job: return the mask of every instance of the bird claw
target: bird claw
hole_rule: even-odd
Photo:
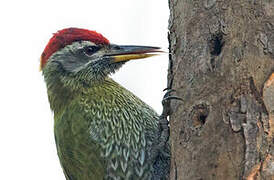
[[[169,128],[169,120],[168,122],[167,118],[170,114],[171,110],[170,109],[170,100],[176,99],[177,100],[182,100],[182,98],[176,96],[172,96],[171,93],[174,92],[175,92],[175,90],[170,88],[167,88],[163,90],[167,92],[165,94],[162,101],[163,109],[161,116],[160,114],[159,122],[159,126],[161,134],[160,137],[160,141],[159,145],[162,146],[163,146],[168,142],[169,138],[170,131]]]
[[[170,88],[166,88],[162,91],[166,91],[162,101],[163,109],[162,113],[159,118],[159,127],[160,133],[159,140],[156,145],[156,147],[155,149],[157,153],[154,153],[154,155],[157,155],[159,151],[160,152],[161,152],[163,156],[167,157],[171,156],[169,154],[165,154],[163,150],[170,147],[167,147],[166,145],[170,146],[169,145],[168,141],[169,141],[170,130],[169,127],[169,122],[167,119],[167,118],[170,114],[170,100],[176,99],[177,100],[182,100],[182,98],[176,96],[172,96],[171,93],[174,92],[175,92],[175,90]]]
[[[166,88],[162,91],[167,91],[166,94],[171,92],[175,92],[176,90],[170,88]]]
[[[164,97],[162,101],[163,106],[167,100],[168,101],[174,99],[180,100],[183,101],[183,99],[179,97],[175,96],[167,96],[169,97]]]
[[[183,99],[179,97],[175,96],[172,96],[171,93],[177,91],[175,90],[170,88],[166,88],[162,91],[166,91],[166,92],[162,100],[163,110],[162,114],[160,115],[162,116],[166,116],[164,117],[168,118],[166,117],[170,115],[170,110],[169,103],[170,105],[170,100],[174,99],[183,101]]]

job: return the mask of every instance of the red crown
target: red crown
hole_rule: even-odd
[[[104,36],[99,33],[85,29],[73,28],[68,28],[61,30],[54,34],[52,38],[50,39],[41,56],[40,65],[41,70],[45,65],[51,55],[60,49],[65,47],[65,46],[70,44],[76,41],[82,41],[80,40],[90,41],[96,44],[109,44],[109,41]]]

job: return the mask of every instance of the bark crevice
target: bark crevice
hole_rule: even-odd
[[[170,118],[172,162],[171,179],[223,179],[270,179],[274,177],[274,98],[274,2],[265,0],[259,1],[240,0],[236,1],[195,0],[191,1],[186,0],[169,1],[170,13],[169,26],[170,60],[168,80],[168,86],[176,90],[176,95],[183,99],[183,101],[173,101],[170,105],[173,113]]]

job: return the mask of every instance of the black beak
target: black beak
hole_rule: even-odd
[[[124,45],[126,46],[111,45],[110,47],[111,49],[109,53],[105,56],[110,56],[113,58],[113,62],[119,62],[128,61],[134,59],[141,59],[157,55],[162,52],[160,47],[144,46],[138,46]]]

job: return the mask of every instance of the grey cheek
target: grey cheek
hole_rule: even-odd
[[[72,57],[68,57],[63,59],[61,63],[65,71],[70,72],[74,72],[74,73],[79,71],[86,67],[86,64],[88,64],[88,60],[86,59],[81,59]]]

